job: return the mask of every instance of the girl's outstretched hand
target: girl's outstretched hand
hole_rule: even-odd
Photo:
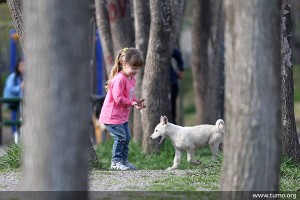
[[[140,110],[146,107],[143,103],[144,101],[144,99],[143,99],[133,102],[133,106],[137,109]]]

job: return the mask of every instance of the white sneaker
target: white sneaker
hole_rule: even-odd
[[[130,168],[126,166],[121,162],[112,162],[111,165],[110,170],[118,170],[125,171],[130,170]]]
[[[137,167],[131,163],[127,162],[129,161],[125,161],[123,162],[125,166],[130,168],[130,170],[137,170]]]

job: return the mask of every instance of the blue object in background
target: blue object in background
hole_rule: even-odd
[[[13,37],[14,34],[16,34],[16,30],[15,29],[11,29],[9,32],[10,38],[10,67],[9,69],[10,73],[14,72],[15,69],[14,69],[17,62],[17,43],[15,39]],[[16,120],[17,118],[17,113],[16,111],[12,111],[11,114],[11,120]],[[17,130],[17,128],[16,126],[12,126],[12,131],[13,135]]]
[[[96,34],[96,43],[95,47],[96,53],[96,81],[97,79],[96,86],[96,94],[102,96],[104,95],[103,78],[103,55],[102,48],[100,40],[99,32],[97,29]]]
[[[13,35],[17,33],[16,32],[15,29],[11,29],[9,33],[10,37],[10,68],[9,68],[11,73],[12,71],[13,73],[17,60],[17,43],[14,38],[13,40]]]

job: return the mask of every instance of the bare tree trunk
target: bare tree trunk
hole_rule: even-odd
[[[132,47],[135,45],[134,38],[135,38],[134,34],[133,19],[131,15],[131,9],[129,0],[122,0],[124,1],[116,0],[108,0],[108,7],[109,19],[112,37],[114,52],[115,53],[125,47]]]
[[[139,0],[135,0],[133,1],[134,5],[135,25],[135,38],[136,48],[140,50],[142,53],[143,58],[146,59],[149,37],[150,24],[151,22],[150,17],[150,13],[149,0],[145,0],[141,1]],[[134,109],[134,114],[133,135],[133,141],[138,142],[142,141],[143,133],[143,128],[141,120],[141,111]],[[136,78],[136,85],[139,86],[135,88],[135,94],[137,98],[141,98],[142,94],[142,88],[141,88],[144,72],[144,68],[142,68],[141,73],[138,74]]]
[[[282,148],[283,154],[293,158],[294,161],[300,162],[300,147],[297,134],[294,111],[294,88],[293,73],[293,69],[291,61],[291,43],[290,45],[291,37],[291,0],[283,0],[281,14],[282,14],[281,21],[281,53],[282,59],[281,68],[282,88],[281,86],[282,102],[282,116],[283,132],[281,137],[282,141]]]
[[[172,5],[172,12],[173,22],[175,22],[171,25],[173,26],[172,31],[172,39],[171,43],[172,49],[176,47],[179,47],[179,42],[182,25],[184,14],[184,10],[185,0],[173,0],[171,1]]]
[[[107,75],[108,77],[109,75],[114,62],[114,57],[113,44],[111,36],[110,26],[108,14],[107,5],[107,1],[99,0],[95,0],[96,16],[96,20],[98,29],[100,33],[100,38],[102,46],[104,57]]]
[[[150,34],[149,45],[147,54],[145,70],[142,88],[142,97],[145,98],[146,108],[142,114],[142,123],[144,128],[143,141],[143,150],[146,154],[158,149],[158,146],[152,143],[149,138],[162,115],[170,116],[171,112],[170,103],[169,105],[170,99],[168,96],[170,88],[169,85],[169,78],[171,50],[170,46],[171,42],[172,16],[170,0],[152,0],[150,3],[151,19]]]
[[[172,16],[173,24],[172,33],[171,38],[172,36],[171,45],[172,49],[177,48],[181,49],[180,44],[180,37],[183,21],[185,5],[185,0],[173,0],[172,2],[171,0],[172,6]],[[178,95],[176,105],[176,118],[175,120],[178,125],[183,125],[183,100],[182,93],[181,89],[182,89],[180,80],[178,80]]]
[[[226,23],[225,28],[225,50],[226,63],[225,67],[226,71],[225,108],[226,127],[223,166],[220,186],[220,190],[225,191],[279,191],[279,186],[281,117],[280,102],[281,98],[280,93],[280,31],[279,27],[280,21],[280,6],[279,1],[268,1],[254,0],[250,1],[238,0],[225,0]],[[253,199],[246,193],[225,193],[221,193],[220,199]]]
[[[20,40],[21,45],[25,54],[26,54],[25,43],[26,36],[25,33],[23,23],[24,19],[23,21],[22,6],[22,0],[7,0],[7,5],[8,3],[9,8],[14,24],[15,27],[18,33]]]
[[[192,29],[192,66],[193,84],[195,92],[195,100],[197,115],[197,121],[199,124],[208,123],[205,117],[205,108],[207,105],[206,99],[208,91],[208,77],[209,68],[208,70],[209,65],[208,60],[208,43],[210,32],[210,1],[194,1],[193,21],[194,23]]]
[[[88,191],[88,157],[89,137],[88,132],[90,124],[89,107],[90,84],[89,65],[89,55],[90,45],[88,39],[89,21],[90,17],[89,4],[85,1],[65,1],[63,4],[60,0],[42,1],[25,0],[24,5],[25,27],[28,35],[26,45],[28,52],[26,59],[27,66],[25,81],[26,87],[24,109],[24,130],[23,185],[23,190],[61,191]],[[84,192],[82,199],[87,199],[87,192]],[[61,195],[54,199],[65,199]],[[74,199],[77,193],[72,193]]]
[[[224,19],[223,0],[210,0],[211,2],[210,9],[211,7],[211,15],[214,16],[211,20],[211,26],[210,41],[208,47],[208,61],[209,59],[207,91],[205,99],[206,105],[204,109],[205,122],[207,123],[214,124],[216,120],[220,118],[224,119],[224,69],[223,56],[224,50],[223,52],[224,40]]]

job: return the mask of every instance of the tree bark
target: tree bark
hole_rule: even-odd
[[[107,77],[109,77],[111,69],[114,63],[114,56],[113,45],[110,28],[108,13],[107,6],[107,1],[99,0],[95,0],[96,16],[96,21],[98,29],[100,33],[100,38],[102,46],[104,57],[107,75]]]
[[[224,61],[223,56],[224,58],[224,17],[223,0],[219,1],[220,0],[211,0],[211,5],[210,5],[213,16],[211,20],[211,25],[210,42],[208,46],[208,61],[209,59],[208,76],[209,76],[207,85],[207,94],[205,98],[206,105],[204,108],[205,123],[215,124],[216,120],[220,118],[224,119]]]
[[[283,130],[281,138],[282,142],[282,148],[283,154],[293,158],[294,161],[300,162],[300,147],[299,142],[297,134],[294,111],[294,90],[293,71],[293,67],[291,61],[291,15],[291,0],[283,0],[282,2],[281,15],[281,56],[282,60],[281,65],[281,75],[282,85],[281,89],[282,99],[282,120]]]
[[[179,42],[180,36],[184,14],[184,10],[185,0],[173,0],[171,1],[172,5],[172,16],[174,24],[173,22],[172,24],[173,28],[172,29],[172,42],[171,40],[172,49],[176,47],[180,48],[179,47]]]
[[[25,0],[24,4],[25,30],[28,35],[26,44],[27,50],[26,63],[27,67],[25,81],[26,87],[24,109],[24,124],[23,129],[24,133],[23,182],[23,190],[55,191],[88,191],[88,157],[89,137],[88,133],[90,117],[88,113],[90,106],[89,102],[90,90],[89,58],[90,46],[88,42],[88,35],[90,14],[89,5],[86,1],[65,1],[63,4],[60,0],[42,1]],[[64,199],[64,197],[54,193],[48,195],[56,195],[55,199]],[[72,193],[71,199],[78,198],[76,193]],[[82,199],[87,199],[87,192],[84,192]]]
[[[26,54],[25,42],[26,36],[24,29],[23,23],[24,19],[22,10],[22,0],[7,0],[7,3],[14,23],[14,25],[18,33],[20,40],[21,45],[24,52]]]
[[[254,0],[250,1],[238,0],[225,0],[226,23],[225,28],[225,45],[226,49],[225,54],[226,61],[225,68],[226,73],[225,104],[226,131],[224,145],[224,156],[220,186],[220,190],[225,191],[279,191],[279,185],[280,154],[281,117],[280,103],[281,99],[280,90],[281,86],[280,81],[280,5],[279,1],[268,1]],[[225,193],[221,193],[220,199],[252,199],[248,193]]]
[[[131,9],[129,0],[108,0],[108,12],[112,38],[113,44],[114,53],[116,54],[116,52],[117,52],[125,47],[132,47],[135,45],[134,38],[135,38],[134,34],[133,19],[131,15]]]
[[[135,40],[136,48],[140,50],[145,61],[146,58],[148,46],[149,36],[150,24],[151,22],[150,17],[150,13],[149,0],[144,0],[142,1],[138,0],[134,0],[133,2],[134,6],[135,26]],[[133,136],[133,141],[137,142],[141,142],[142,141],[143,133],[143,128],[141,118],[141,111],[134,109],[134,113]],[[136,97],[140,99],[142,95],[142,88],[141,88],[144,72],[144,68],[142,68],[140,73],[136,76],[136,85],[139,86],[135,88],[135,93]]]
[[[142,88],[142,97],[145,98],[147,108],[142,113],[142,123],[144,128],[143,141],[143,150],[146,154],[159,149],[157,145],[152,143],[149,138],[155,127],[159,122],[161,114],[162,115],[170,116],[171,112],[170,103],[170,97],[167,95],[170,93],[169,80],[171,49],[170,45],[171,43],[172,19],[171,5],[170,0],[154,0],[150,1],[151,19],[149,45],[147,54],[145,70]]]
[[[192,29],[192,69],[193,85],[195,93],[195,101],[197,116],[197,120],[198,124],[208,123],[208,122],[205,116],[205,109],[207,105],[206,99],[208,91],[208,75],[209,71],[208,66],[209,66],[208,59],[208,43],[210,32],[210,1],[194,1],[193,21],[194,23]]]

